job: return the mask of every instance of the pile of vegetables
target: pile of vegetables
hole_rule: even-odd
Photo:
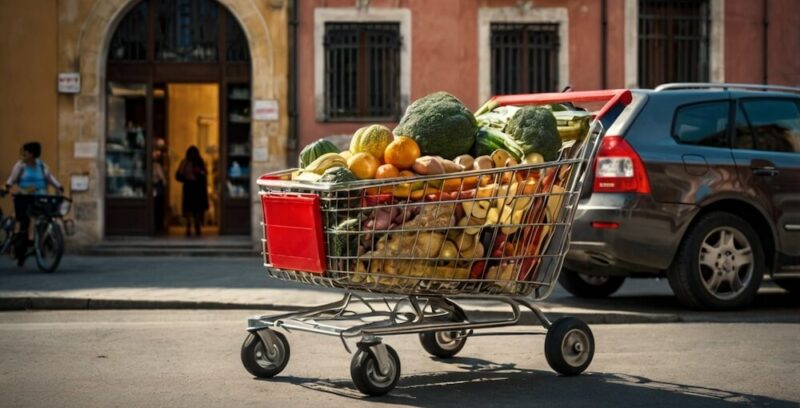
[[[340,277],[354,283],[404,287],[408,285],[455,285],[476,280],[491,281],[490,290],[513,293],[516,282],[533,280],[542,247],[552,232],[547,224],[558,219],[564,185],[569,174],[569,166],[545,166],[535,171],[514,170],[520,164],[535,164],[557,160],[566,145],[587,135],[592,115],[587,112],[569,110],[560,105],[515,107],[486,105],[473,115],[455,96],[440,91],[411,103],[395,130],[379,125],[370,125],[357,130],[350,141],[349,150],[341,151],[330,141],[320,140],[306,146],[299,155],[300,168],[291,175],[292,180],[335,184],[377,179],[386,181],[363,191],[362,196],[336,200],[337,205],[345,208],[329,218],[326,232],[327,252],[335,260],[333,277]],[[461,176],[461,172],[483,170]]]

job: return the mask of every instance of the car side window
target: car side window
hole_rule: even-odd
[[[673,135],[679,143],[715,147],[729,147],[727,134],[729,111],[730,105],[728,101],[716,101],[689,105],[678,108],[673,125]]]
[[[736,110],[736,116],[734,140],[733,146],[737,149],[755,149],[753,134],[751,127],[740,103]]]
[[[761,99],[757,100],[744,100],[740,105],[750,126],[753,148],[757,150],[780,152],[800,152],[800,110],[796,101],[789,99]]]

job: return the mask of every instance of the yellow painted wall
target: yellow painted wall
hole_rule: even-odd
[[[56,0],[34,0],[28,1],[0,0],[0,27],[4,27],[0,39],[0,79],[2,83],[0,94],[0,176],[4,185],[14,163],[19,159],[20,145],[27,141],[39,141],[43,148],[43,159],[54,173],[58,175],[57,92],[57,37],[58,21]],[[10,198],[0,200],[3,210],[8,212],[11,207]],[[69,181],[61,179],[62,184]]]
[[[182,191],[180,183],[174,182],[174,175],[189,146],[194,145],[198,147],[209,171],[209,198],[210,210],[207,215],[210,225],[218,225],[218,197],[215,187],[217,183],[214,178],[213,165],[214,161],[218,159],[219,143],[218,119],[219,105],[219,86],[215,84],[169,84],[167,89],[168,101],[168,128],[167,141],[169,149],[171,166],[168,170],[168,177],[172,177],[170,185],[169,200],[172,214],[181,214]]]

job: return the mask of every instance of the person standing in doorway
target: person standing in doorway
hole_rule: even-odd
[[[182,211],[187,222],[186,231],[186,237],[191,236],[191,230],[194,225],[195,235],[200,236],[205,211],[209,208],[207,188],[207,170],[204,162],[196,146],[190,146],[187,150],[186,155],[179,165],[176,174],[176,180],[183,183]]]

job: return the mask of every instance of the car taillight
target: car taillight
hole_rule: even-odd
[[[596,158],[593,191],[597,193],[617,193],[632,192],[646,194],[651,192],[648,178],[642,160],[632,147],[621,136],[604,136]]]

